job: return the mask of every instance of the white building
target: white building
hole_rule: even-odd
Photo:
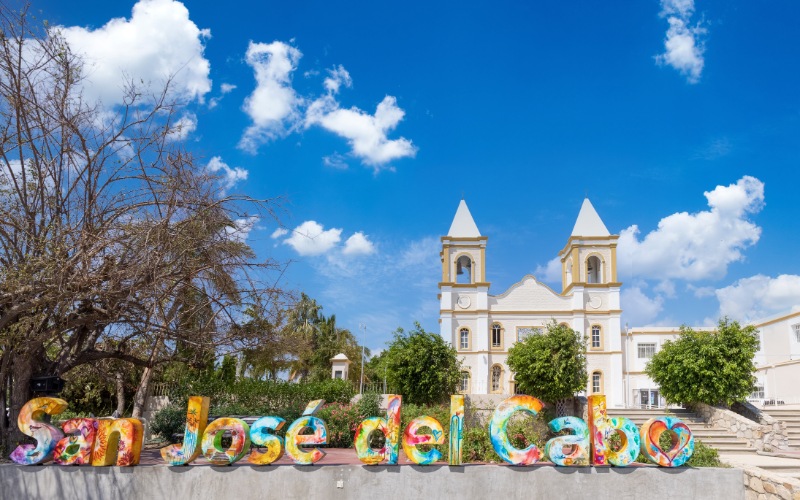
[[[472,394],[515,394],[514,375],[506,364],[508,349],[518,340],[542,330],[550,320],[566,324],[587,338],[587,370],[589,375],[586,393],[605,393],[609,407],[663,406],[664,402],[657,385],[644,373],[646,363],[666,340],[677,338],[679,328],[621,328],[620,283],[617,279],[616,249],[618,236],[610,233],[587,198],[583,203],[570,237],[559,254],[562,267],[562,290],[558,293],[529,275],[499,295],[489,295],[486,255],[487,237],[481,234],[465,202],[461,201],[447,235],[441,238],[442,277],[439,286],[441,335],[455,347],[463,361],[461,392]],[[800,376],[800,311],[755,322],[761,336],[761,348],[756,357],[759,392],[754,397],[800,403],[800,386],[795,382]]]
[[[481,235],[464,201],[459,206],[447,236],[442,237],[442,279],[439,285],[441,335],[454,345],[464,360],[462,391],[470,394],[515,393],[514,378],[506,363],[508,348],[515,342],[542,329],[550,320],[566,324],[585,335],[589,342],[587,358],[589,377],[587,392],[605,393],[609,407],[624,405],[622,377],[623,367],[620,320],[620,284],[617,280],[616,251],[618,235],[611,235],[587,198],[582,206],[570,238],[559,254],[562,264],[562,290],[559,294],[529,275],[499,295],[490,295],[486,272],[487,263],[485,256],[487,237]]]
[[[796,404],[800,403],[800,337],[800,311],[796,307],[794,311],[760,320],[753,323],[759,331],[760,341],[760,348],[755,357],[757,382],[756,389],[751,397],[754,402],[771,402],[781,404]]]

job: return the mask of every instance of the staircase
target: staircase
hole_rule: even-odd
[[[762,409],[762,413],[766,414],[777,420],[780,420],[786,423],[790,449],[793,450],[800,450],[800,407],[790,408],[784,408],[768,406]]]
[[[673,416],[679,418],[690,428],[695,439],[701,441],[706,445],[714,448],[723,454],[756,454],[756,449],[748,447],[746,441],[735,436],[725,429],[707,425],[699,416],[689,410],[679,408],[657,409],[623,408],[608,408],[607,415],[611,417],[627,417],[640,427],[649,419],[664,416]],[[798,415],[798,423],[800,423],[800,415]]]

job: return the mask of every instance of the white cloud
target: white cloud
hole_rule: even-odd
[[[259,219],[259,216],[256,215],[243,218],[235,219],[233,227],[226,227],[226,232],[230,239],[243,243],[246,241]]]
[[[305,256],[310,256],[323,254],[337,246],[341,239],[342,229],[333,228],[325,231],[324,227],[314,220],[304,222],[293,230],[291,236],[283,241],[284,244],[288,244],[299,254]]]
[[[344,156],[338,153],[334,153],[333,155],[323,157],[323,164],[328,167],[341,170],[345,170],[349,168],[349,167]]]
[[[276,239],[280,238],[285,235],[288,234],[288,229],[278,227],[271,235],[271,239]]]
[[[171,97],[181,101],[203,100],[205,94],[211,90],[210,63],[204,56],[204,40],[210,37],[210,30],[200,30],[189,18],[189,12],[183,3],[171,0],[141,0],[133,6],[131,19],[115,18],[96,30],[79,27],[56,27],[74,52],[83,58],[86,79],[83,83],[84,96],[92,101],[99,100],[106,106],[122,104],[125,97],[125,88],[127,83],[162,86],[170,79]]]
[[[661,5],[662,9],[661,16],[676,15],[683,17],[690,17],[694,11],[694,0],[662,0]]]
[[[638,238],[639,228],[635,224],[621,232],[618,247],[621,274],[649,279],[680,279],[690,281],[725,277],[729,263],[740,261],[744,258],[742,251],[758,241],[762,229],[748,219],[749,215],[759,212],[764,204],[764,184],[754,177],[746,176],[730,186],[718,186],[712,191],[705,193],[710,210],[691,214],[684,212],[673,214],[661,220],[657,229],[649,233],[642,239]]]
[[[360,159],[365,164],[373,167],[376,173],[382,169],[393,169],[386,165],[393,160],[415,156],[417,149],[407,138],[389,139],[387,134],[395,129],[406,113],[398,105],[395,97],[387,95],[378,105],[374,114],[370,114],[356,107],[342,108],[336,97],[341,89],[353,87],[351,75],[341,64],[328,70],[328,76],[322,81],[327,94],[315,99],[306,98],[298,94],[292,85],[292,76],[297,69],[302,54],[296,47],[278,40],[268,44],[251,42],[246,55],[247,62],[255,71],[256,87],[251,95],[246,98],[242,109],[250,116],[253,123],[245,131],[239,143],[240,148],[255,154],[259,146],[273,139],[285,136],[294,131],[302,121],[306,129],[317,125],[347,140],[351,148],[350,155]],[[346,164],[339,154],[323,157],[324,165],[342,169]],[[318,75],[317,71],[308,71],[303,74],[307,77]]]
[[[239,181],[248,179],[248,171],[239,167],[232,168],[224,162],[219,155],[211,158],[206,168],[210,171],[220,176],[220,181],[223,186],[223,189],[226,191],[233,188]]]
[[[673,281],[667,280],[661,280],[653,289],[660,294],[666,297],[673,298],[675,297],[675,285]]]
[[[375,248],[373,243],[369,241],[368,237],[361,232],[356,232],[346,240],[342,253],[345,255],[367,255],[375,252]]]
[[[399,325],[409,329],[415,320],[420,320],[431,331],[438,332],[437,322],[439,314],[439,302],[430,299],[436,295],[436,285],[441,272],[439,254],[441,242],[438,237],[427,237],[406,243],[400,242],[386,246],[386,254],[382,251],[357,259],[343,259],[332,253],[323,259],[314,259],[309,261],[319,275],[326,279],[322,295],[327,308],[337,311],[353,311],[339,316],[352,325],[367,324],[368,346],[380,345],[391,337],[390,333]]]
[[[690,26],[690,19],[694,11],[694,0],[661,0],[662,9],[660,15],[667,18],[669,25],[664,44],[665,52],[655,57],[658,64],[665,64],[671,66],[685,76],[689,83],[698,83],[704,66],[704,48],[701,38],[707,31],[699,25]]]
[[[534,276],[541,281],[550,283],[561,282],[562,278],[562,264],[559,257],[555,257],[549,261],[545,266],[539,265],[538,264],[534,272]]]
[[[720,304],[719,317],[725,316],[742,321],[750,321],[798,307],[798,297],[800,297],[800,276],[784,274],[774,278],[759,274],[748,278],[739,279],[732,285],[719,289],[715,292]]]
[[[729,155],[734,148],[733,144],[729,138],[725,137],[719,137],[711,140],[694,154],[691,159],[699,159],[713,161]]]
[[[663,309],[663,298],[659,296],[652,298],[648,297],[642,290],[640,286],[633,286],[625,288],[621,291],[621,303],[624,319],[628,324],[639,326],[645,326],[651,323],[659,314]]]
[[[394,129],[403,118],[405,113],[397,104],[395,96],[387,96],[379,103],[373,116],[355,107],[348,109],[341,109],[338,102],[329,94],[314,101],[309,107],[306,114],[305,126],[318,125],[346,139],[352,149],[351,154],[361,159],[363,163],[373,167],[376,172],[390,161],[402,158],[415,156],[417,149],[410,140],[403,138],[389,140],[386,134]]]
[[[399,266],[404,269],[423,267],[434,265],[438,268],[439,264],[438,255],[441,249],[441,243],[438,237],[427,237],[419,240],[413,241],[403,250],[398,261]]]
[[[215,97],[211,98],[208,105],[209,109],[212,109],[216,107],[224,96],[232,91],[238,87],[232,84],[224,83],[220,87],[220,95]]]
[[[197,129],[197,116],[193,113],[187,112],[172,124],[167,134],[167,139],[171,141],[180,141],[184,140]]]
[[[697,287],[691,284],[687,284],[687,290],[693,293],[696,298],[701,298],[712,297],[716,294],[714,288],[709,286],[705,286]]]
[[[21,183],[22,163],[20,160],[13,160],[13,159],[7,162],[0,160],[0,185],[9,186],[14,183],[15,180]]]
[[[256,82],[256,86],[252,93],[244,100],[243,109],[252,120],[252,124],[246,130],[239,144],[240,148],[252,153],[256,152],[259,146],[275,138],[284,136],[292,130],[300,116],[298,109],[304,101],[292,87],[291,78],[302,55],[298,49],[286,43],[275,41],[269,44],[251,42],[246,53],[246,61],[253,69]]]
[[[323,84],[327,91],[332,94],[338,93],[341,86],[343,85],[349,89],[352,85],[352,80],[348,71],[341,65],[327,71],[329,72],[329,76],[325,78]]]

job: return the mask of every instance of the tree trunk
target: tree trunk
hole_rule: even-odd
[[[148,366],[144,368],[140,382],[135,395],[132,413],[132,418],[141,418],[142,414],[143,414],[148,397],[152,378],[154,370],[152,367]]]
[[[10,426],[10,422],[8,418],[6,409],[9,402],[7,398],[10,390],[10,353],[5,352],[0,359],[0,412],[3,412],[0,415],[0,455],[7,455],[8,434]]]
[[[163,338],[158,336],[150,356],[148,364],[144,369],[141,377],[140,382],[134,397],[134,401],[132,413],[132,418],[141,418],[149,395],[151,382],[154,372],[154,364],[163,342]]]
[[[33,373],[33,364],[30,358],[20,356],[13,360],[12,369],[10,402],[9,406],[10,410],[9,421],[7,432],[8,439],[6,443],[7,448],[6,450],[8,454],[19,444],[26,440],[25,436],[19,429],[17,425],[18,416],[22,408],[31,398],[30,383]]]
[[[121,417],[124,414],[126,401],[125,399],[124,386],[124,382],[123,375],[121,371],[117,371],[115,374],[116,390],[116,397],[117,401],[116,414]]]

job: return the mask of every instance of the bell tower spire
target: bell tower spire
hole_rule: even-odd
[[[444,340],[454,346],[460,355],[489,351],[489,292],[490,283],[486,281],[486,253],[487,237],[481,234],[465,202],[462,198],[459,204],[447,235],[441,238],[442,247],[441,251],[442,275],[439,285],[440,313],[440,332]],[[486,393],[490,370],[486,362],[474,363],[469,374],[472,378],[471,391],[479,393]]]
[[[599,286],[610,287],[619,287],[617,276],[616,248],[619,236],[610,233],[588,198],[584,200],[567,244],[559,253],[562,265],[562,278],[563,294],[567,293],[574,286],[590,285],[594,288]]]

